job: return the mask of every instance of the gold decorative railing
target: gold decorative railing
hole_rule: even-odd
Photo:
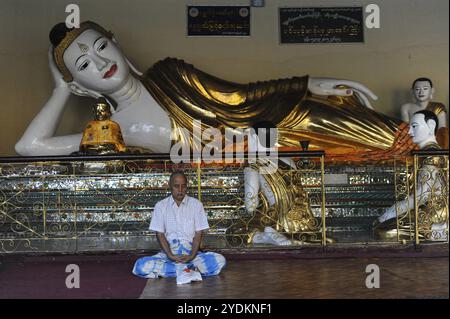
[[[262,191],[257,192],[259,203],[252,211],[246,210],[244,188],[244,169],[250,167],[245,162],[231,165],[211,164],[195,161],[185,164],[173,164],[167,154],[138,155],[128,156],[74,157],[69,156],[0,158],[0,253],[38,252],[147,249],[158,247],[154,236],[148,229],[154,204],[163,198],[169,196],[168,179],[172,171],[182,169],[189,177],[189,195],[202,199],[211,227],[205,243],[214,247],[245,247],[251,244],[251,234],[257,229],[263,231],[265,226],[271,226],[281,232],[291,224],[285,222],[292,217],[298,218],[290,229],[289,236],[298,241],[306,240],[310,242],[325,243],[324,203],[323,178],[323,152],[279,153],[280,157],[293,157],[294,167],[278,169],[274,175],[265,180],[278,200],[271,206]],[[307,205],[301,211],[295,202],[297,194],[303,194],[304,199],[310,198],[311,206]],[[313,189],[315,193],[309,196],[302,187],[301,182]],[[312,216],[311,207],[323,209],[319,216]]]
[[[448,151],[417,151],[413,152],[413,163],[414,188],[413,192],[414,198],[414,223],[415,243],[435,241],[443,241],[448,243],[449,233],[449,207],[448,203],[449,189],[449,155]]]
[[[424,242],[448,242],[448,183],[449,179],[448,166],[448,151],[442,150],[438,151],[413,151],[412,156],[404,158],[396,158],[394,162],[395,188],[395,192],[396,228],[382,230],[383,238],[387,238],[395,236],[398,242],[418,244]]]
[[[403,157],[399,158],[394,158],[394,171],[395,179],[394,177],[395,189],[395,207],[397,216],[396,219],[396,228],[393,232],[397,241],[405,243],[408,242],[414,242],[414,230],[411,226],[413,223],[413,217],[411,213],[413,209],[413,207],[409,201],[406,202],[406,210],[410,213],[402,213],[398,204],[408,199],[413,188],[414,182],[412,174],[413,167],[411,157]]]
[[[109,251],[145,249],[157,249],[158,245],[154,235],[148,229],[155,203],[169,195],[168,178],[172,171],[181,169],[187,174],[189,181],[189,195],[202,200],[211,227],[205,239],[205,246],[213,248],[275,247],[269,243],[259,243],[254,236],[269,227],[286,237],[291,248],[300,245],[326,245],[335,241],[353,243],[390,240],[373,238],[371,223],[384,209],[413,195],[419,177],[428,175],[423,171],[429,166],[423,165],[430,153],[416,152],[413,157],[374,165],[346,165],[325,164],[325,154],[321,152],[279,152],[278,169],[271,174],[257,177],[258,183],[245,186],[244,175],[257,173],[261,163],[248,163],[244,154],[234,154],[242,163],[223,164],[217,163],[210,164],[195,160],[185,164],[172,164],[168,154],[137,155],[127,156],[75,157],[69,156],[0,158],[0,253]],[[430,190],[430,195],[426,201],[419,200],[416,188],[416,205],[411,204],[407,214],[397,213],[397,231],[394,242],[448,242],[448,152],[433,153],[432,159],[438,163],[429,175],[436,183]],[[444,223],[445,231],[435,225]]]

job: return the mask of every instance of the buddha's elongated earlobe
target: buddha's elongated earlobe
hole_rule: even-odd
[[[115,114],[117,105],[115,105],[113,101],[110,97],[89,89],[87,89],[74,81],[69,84],[69,88],[72,93],[79,96],[91,97],[95,99],[101,98],[101,97],[105,98],[108,103],[110,107],[111,114]]]
[[[435,136],[434,132],[435,132],[436,127],[436,123],[435,121],[430,119],[426,123],[430,130],[429,132],[430,136]]]
[[[128,59],[126,56],[125,59],[128,65],[133,72],[139,76],[141,76],[144,74],[138,70],[137,69]]]
[[[105,99],[109,105],[110,106],[110,110],[111,114],[112,114],[116,113],[117,103],[110,97],[106,95],[102,95]]]

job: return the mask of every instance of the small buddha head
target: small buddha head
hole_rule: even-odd
[[[94,22],[87,21],[80,24],[80,28],[67,28],[66,23],[60,23],[54,26],[49,34],[50,40],[53,46],[53,57],[56,65],[63,77],[64,81],[70,83],[72,89],[77,89],[88,92],[92,91],[101,94],[109,94],[118,90],[125,84],[129,77],[130,71],[125,57],[113,38],[113,34],[109,32]]]
[[[418,102],[427,102],[432,100],[434,92],[433,84],[431,80],[431,79],[423,77],[419,78],[418,78],[413,82],[412,89],[414,97]]]
[[[94,106],[93,111],[95,120],[101,121],[108,120],[111,116],[112,115],[109,103],[107,101],[105,98],[99,98]]]
[[[418,145],[421,149],[428,141],[435,141],[435,137],[437,132],[438,124],[438,119],[435,113],[427,110],[422,110],[414,113],[410,124],[409,133],[412,138],[414,143]]]

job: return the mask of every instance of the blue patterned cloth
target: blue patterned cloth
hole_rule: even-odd
[[[161,252],[152,256],[139,258],[135,263],[133,270],[133,274],[145,278],[170,277],[176,277],[176,271],[177,267],[187,267],[193,269],[197,268],[203,277],[218,275],[222,269],[226,264],[225,258],[220,254],[212,252],[198,252],[195,258],[190,262],[186,264],[178,264],[169,259],[164,252]],[[176,255],[190,255],[192,247],[192,242],[173,240],[169,242],[172,253]]]

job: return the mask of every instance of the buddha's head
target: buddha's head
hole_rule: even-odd
[[[110,118],[112,114],[111,113],[110,105],[108,103],[105,98],[99,98],[94,106],[93,112],[94,114],[95,120],[102,121],[106,120]]]
[[[80,24],[80,28],[67,28],[65,23],[60,23],[54,26],[49,35],[51,43],[53,44],[53,54],[54,60],[65,81],[78,88],[97,92],[101,94],[108,94],[116,91],[122,87],[129,77],[130,73],[126,58],[114,41],[112,33],[108,32],[96,23],[88,21]]]
[[[416,79],[413,83],[412,88],[413,94],[415,98],[418,102],[426,102],[431,101],[434,93],[434,90],[432,82],[429,78],[425,78],[423,77]]]
[[[435,136],[437,132],[438,123],[438,119],[435,113],[427,110],[422,110],[414,113],[410,123],[409,133],[412,138],[413,142],[421,148],[427,143],[431,141],[435,141]]]

